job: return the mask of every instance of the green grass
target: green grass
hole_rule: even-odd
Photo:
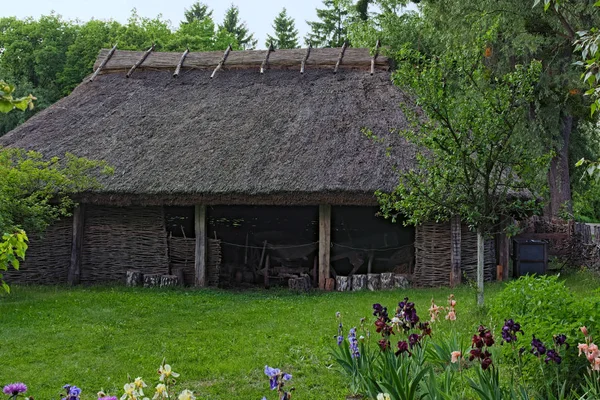
[[[297,399],[343,399],[348,393],[347,383],[338,372],[329,353],[337,330],[335,312],[340,311],[347,326],[357,325],[361,317],[370,317],[371,304],[378,302],[392,307],[406,295],[416,302],[422,318],[426,318],[431,297],[444,306],[446,297],[453,291],[457,299],[457,328],[468,336],[479,323],[489,323],[489,318],[475,308],[475,290],[465,286],[452,291],[446,288],[441,289],[380,292],[295,294],[283,290],[234,292],[218,290],[163,290],[116,287],[14,287],[11,294],[0,297],[0,385],[21,380],[29,386],[29,393],[38,399],[57,399],[62,385],[69,383],[83,388],[83,399],[93,399],[100,388],[119,397],[128,374],[132,377],[142,376],[149,385],[148,395],[158,378],[156,370],[164,357],[180,375],[178,389],[189,388],[201,399],[259,399],[268,394],[268,380],[262,372],[266,364],[292,373]],[[583,292],[599,284],[575,277],[567,280],[570,287]],[[486,286],[488,301],[502,288],[501,283]]]

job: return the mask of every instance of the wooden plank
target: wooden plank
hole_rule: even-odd
[[[110,50],[96,70],[89,80],[89,82],[92,82],[106,65],[107,63],[113,55],[116,50],[117,46],[117,44],[115,44],[111,50]]]
[[[71,285],[75,285],[80,283],[81,277],[82,249],[85,224],[85,206],[81,204],[75,207],[73,214],[73,230],[72,237],[71,256],[68,277],[68,283]]]
[[[461,234],[462,228],[461,223],[461,219],[459,215],[456,215],[451,218],[451,261],[450,282],[450,286],[453,287],[460,285],[461,281],[461,240],[462,242]]]
[[[195,286],[202,287],[206,287],[207,247],[207,230],[206,205],[195,205],[195,234],[196,238],[195,243]]]
[[[319,287],[322,291],[326,289],[326,283],[330,276],[330,261],[331,231],[331,205],[320,205],[319,208]]]

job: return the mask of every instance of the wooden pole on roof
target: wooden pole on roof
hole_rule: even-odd
[[[116,50],[117,46],[117,44],[115,44],[101,63],[92,76],[89,80],[89,82],[91,82],[96,78],[99,73],[105,66],[112,56]]]
[[[334,69],[334,73],[337,73],[338,69],[342,62],[343,57],[348,44],[347,40],[346,42],[345,40],[344,43],[340,51],[340,53]]]
[[[152,45],[135,64],[134,64],[126,75],[126,78],[129,78],[138,67],[142,65],[142,64],[154,49],[155,48],[155,44],[153,43]]]
[[[214,78],[215,75],[217,71],[221,69],[225,62],[232,48],[230,43],[227,49],[226,49],[222,58],[217,66],[214,70],[210,77],[211,79]]]
[[[177,78],[180,72],[180,70],[185,60],[185,59],[189,52],[189,48],[186,48],[185,52],[182,55],[179,62],[173,75],[174,78]]]
[[[81,274],[82,249],[84,230],[85,212],[85,208],[83,204],[81,204],[74,208],[73,217],[73,223],[72,240],[70,264],[68,274],[68,283],[72,285],[80,284]]]
[[[371,60],[371,69],[370,74],[373,75],[374,75],[375,65],[376,58],[378,57],[379,53],[380,44],[380,40],[378,39],[376,43],[375,50],[375,52]]]
[[[326,289],[327,280],[330,278],[330,261],[331,239],[331,205],[320,205],[319,208],[319,287],[322,291]]]
[[[207,254],[207,230],[206,205],[196,205],[195,208],[195,280],[195,286],[202,287],[206,287],[206,276]]]
[[[268,62],[270,54],[274,49],[272,42],[271,42],[268,49],[264,59],[261,65],[260,69],[260,73],[263,74],[266,68],[268,68]]]
[[[305,65],[310,55],[310,53],[312,45],[310,42],[309,45],[307,49],[304,57],[301,63],[301,67],[300,72],[302,74],[304,74],[305,69]]]

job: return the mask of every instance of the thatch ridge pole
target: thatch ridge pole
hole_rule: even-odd
[[[134,64],[126,75],[126,78],[129,78],[138,67],[142,65],[142,64],[154,49],[155,48],[155,44],[153,43],[151,47],[147,50],[141,58],[140,60],[139,60]]]
[[[196,205],[195,208],[195,280],[195,286],[202,287],[206,287],[206,276],[207,254],[207,230],[206,205]]]
[[[85,206],[82,204],[76,206],[73,213],[73,221],[72,240],[70,264],[68,274],[68,283],[71,285],[75,285],[80,283],[81,276],[82,250],[85,216]]]
[[[375,53],[372,58],[371,61],[371,66],[370,75],[374,75],[375,66],[375,62],[379,54],[380,44],[380,40],[378,39],[376,43],[375,49]]]
[[[115,44],[101,63],[92,76],[89,80],[89,82],[91,82],[96,78],[99,73],[105,66],[115,52],[117,47],[117,44]]]
[[[179,62],[173,75],[174,78],[177,78],[180,72],[180,70],[183,64],[185,59],[189,52],[189,48],[186,48],[185,52],[182,55]]]
[[[340,51],[340,53],[334,69],[334,73],[337,73],[338,69],[342,62],[343,57],[348,44],[347,40],[346,42],[345,40],[344,43]]]
[[[461,255],[461,238],[462,230],[461,219],[459,215],[456,215],[451,218],[451,260],[450,283],[450,287],[455,287],[459,285],[461,281],[461,262],[462,264]]]
[[[268,62],[270,54],[274,49],[272,42],[271,42],[264,59],[261,65],[260,69],[260,73],[263,74],[265,69],[268,67]]]
[[[326,283],[330,276],[330,261],[331,239],[331,205],[320,205],[319,208],[319,287],[322,291],[326,289]]]
[[[222,58],[212,73],[210,77],[211,79],[214,78],[215,75],[217,71],[221,69],[225,62],[232,48],[231,44],[230,43],[227,49],[226,49]]]
[[[306,53],[301,63],[301,67],[300,72],[302,74],[304,74],[305,70],[305,65],[310,55],[312,44],[309,43],[309,45],[306,51]]]

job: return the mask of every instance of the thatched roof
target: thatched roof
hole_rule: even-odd
[[[258,60],[264,59],[265,51],[232,52],[220,71],[210,77],[222,53],[189,53],[178,79],[171,76],[182,54],[152,53],[129,79],[124,73],[143,53],[117,51],[92,83],[87,79],[69,95],[1,138],[0,144],[37,150],[46,156],[61,155],[68,152],[93,159],[103,159],[115,167],[115,175],[102,179],[103,191],[85,196],[87,201],[148,204],[205,202],[213,204],[372,204],[375,189],[393,189],[398,180],[386,154],[386,145],[394,148],[394,163],[403,169],[413,164],[414,150],[390,130],[407,125],[398,105],[407,99],[391,82],[386,60],[379,57],[371,76],[371,58],[367,49],[347,49],[343,59],[350,55],[349,62],[342,61],[338,73],[333,73],[340,49],[313,49],[304,74],[298,73],[305,50],[276,50],[269,57],[270,68],[260,75]],[[386,144],[374,143],[363,134],[363,127],[387,140]],[[103,50],[96,66],[108,52]]]

